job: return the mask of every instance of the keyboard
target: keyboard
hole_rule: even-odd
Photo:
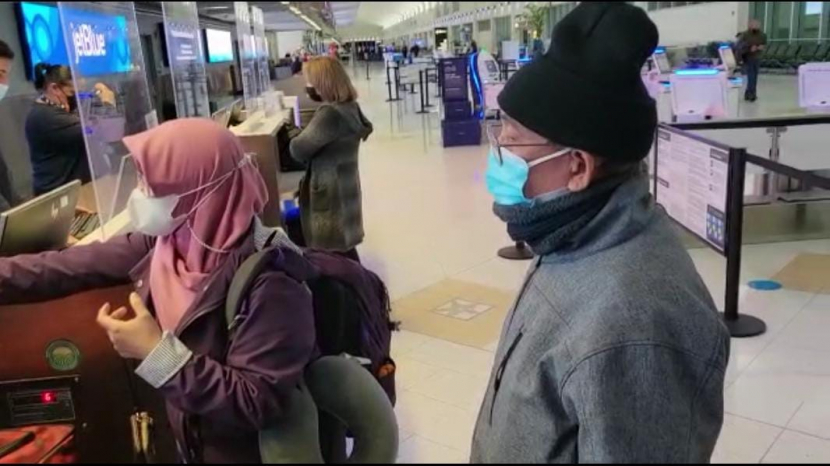
[[[81,212],[77,212],[70,228],[70,235],[76,239],[81,240],[100,227],[100,223],[99,216],[95,213]]]

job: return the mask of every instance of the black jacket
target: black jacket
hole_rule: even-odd
[[[79,116],[54,106],[35,102],[26,121],[26,134],[29,146],[32,165],[35,196],[45,193],[77,179],[87,184],[91,179],[81,123]]]
[[[5,162],[1,153],[0,155],[0,212],[3,212],[14,206],[17,202],[12,185]]]

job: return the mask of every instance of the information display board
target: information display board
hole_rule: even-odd
[[[245,106],[249,115],[257,111],[258,107],[257,97],[259,96],[258,74],[256,68],[257,57],[252,30],[250,9],[247,2],[234,2],[234,8],[236,20],[238,51]]]
[[[24,60],[27,64],[26,73],[28,79],[34,80],[34,68],[37,64],[44,63],[55,65],[69,65],[69,60],[67,54],[67,49],[62,31],[59,11],[56,6],[29,2],[20,2],[18,6],[19,15],[18,19],[23,31],[24,40],[21,45],[23,50]]]
[[[657,134],[656,201],[666,209],[668,215],[692,233],[706,241],[718,251],[725,254],[727,245],[727,207],[729,192],[729,173],[730,149],[723,145],[664,127],[659,127]]]
[[[205,30],[205,40],[207,48],[208,63],[225,63],[232,62],[234,58],[233,49],[233,44],[232,35],[230,31],[207,28]]]
[[[442,59],[440,64],[443,94],[443,99],[445,102],[454,101],[465,101],[469,99],[467,60],[463,57],[455,58]]]
[[[61,22],[67,50],[76,92],[99,217],[106,237],[114,232],[107,232],[106,225],[115,216],[124,211],[130,193],[135,186],[134,166],[126,161],[130,154],[122,142],[123,137],[142,132],[157,124],[157,115],[151,104],[134,6],[133,2],[58,2]]]
[[[164,19],[167,48],[177,113],[177,118],[192,117],[209,117],[210,113],[208,92],[205,68],[205,57],[202,41],[196,2],[172,2],[164,1],[162,5]]]

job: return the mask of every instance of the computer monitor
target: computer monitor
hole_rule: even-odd
[[[73,182],[49,192],[6,212],[0,213],[0,256],[5,257],[21,254],[34,253],[66,247],[70,229],[75,217],[75,211],[81,187],[81,181]]]

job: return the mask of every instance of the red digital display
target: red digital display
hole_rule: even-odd
[[[56,396],[54,392],[45,392],[41,393],[41,402],[44,404],[51,404],[56,402]]]

